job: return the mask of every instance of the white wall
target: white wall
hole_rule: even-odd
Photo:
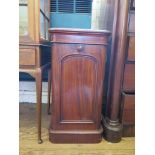
[[[114,13],[113,15],[114,11],[114,4],[115,0],[93,0],[92,7],[92,15],[91,28],[94,29],[102,29],[100,30],[106,29],[111,31],[112,29],[113,19]]]
[[[24,81],[20,81],[19,84],[19,102],[22,103],[36,103],[36,86],[35,82]],[[47,103],[47,88],[48,84],[47,82],[43,82],[42,89],[43,89],[42,92],[42,103]]]

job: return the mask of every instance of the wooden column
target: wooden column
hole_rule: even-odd
[[[128,4],[128,0],[116,0],[115,5],[114,15],[114,19],[112,37],[112,48],[111,52],[110,69],[109,78],[108,95],[106,111],[106,115],[103,122],[105,130],[105,134],[104,135],[107,140],[111,142],[117,142],[121,140],[122,130],[122,125],[120,119],[119,121],[120,105],[120,96],[121,86],[124,64],[125,50],[126,34],[127,30]]]

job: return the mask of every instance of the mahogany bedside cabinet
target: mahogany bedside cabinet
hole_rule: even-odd
[[[103,84],[105,73],[106,55],[108,42],[110,34],[110,31],[101,31],[78,29],[62,29],[57,28],[53,29],[49,29],[52,46],[51,50],[52,58],[51,63],[52,70],[51,74],[52,78],[52,98],[51,119],[49,133],[49,140],[54,143],[96,143],[101,141],[103,129],[101,125],[101,111],[103,91],[104,83]]]
[[[48,0],[19,0],[19,71],[21,72],[25,72],[29,74],[36,79],[36,96],[37,96],[36,100],[37,104],[37,117],[38,139],[38,143],[42,143],[41,134],[41,114],[42,92],[42,77],[43,71],[49,69],[50,67],[50,62],[51,56],[50,52],[51,44],[50,46],[48,31],[50,18],[50,1]]]

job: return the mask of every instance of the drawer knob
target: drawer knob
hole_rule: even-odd
[[[84,49],[84,45],[81,44],[77,46],[77,49],[79,52],[83,50]]]

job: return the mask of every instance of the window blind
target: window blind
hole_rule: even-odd
[[[53,12],[68,13],[91,13],[92,5],[92,0],[51,0],[50,7],[50,11]]]

